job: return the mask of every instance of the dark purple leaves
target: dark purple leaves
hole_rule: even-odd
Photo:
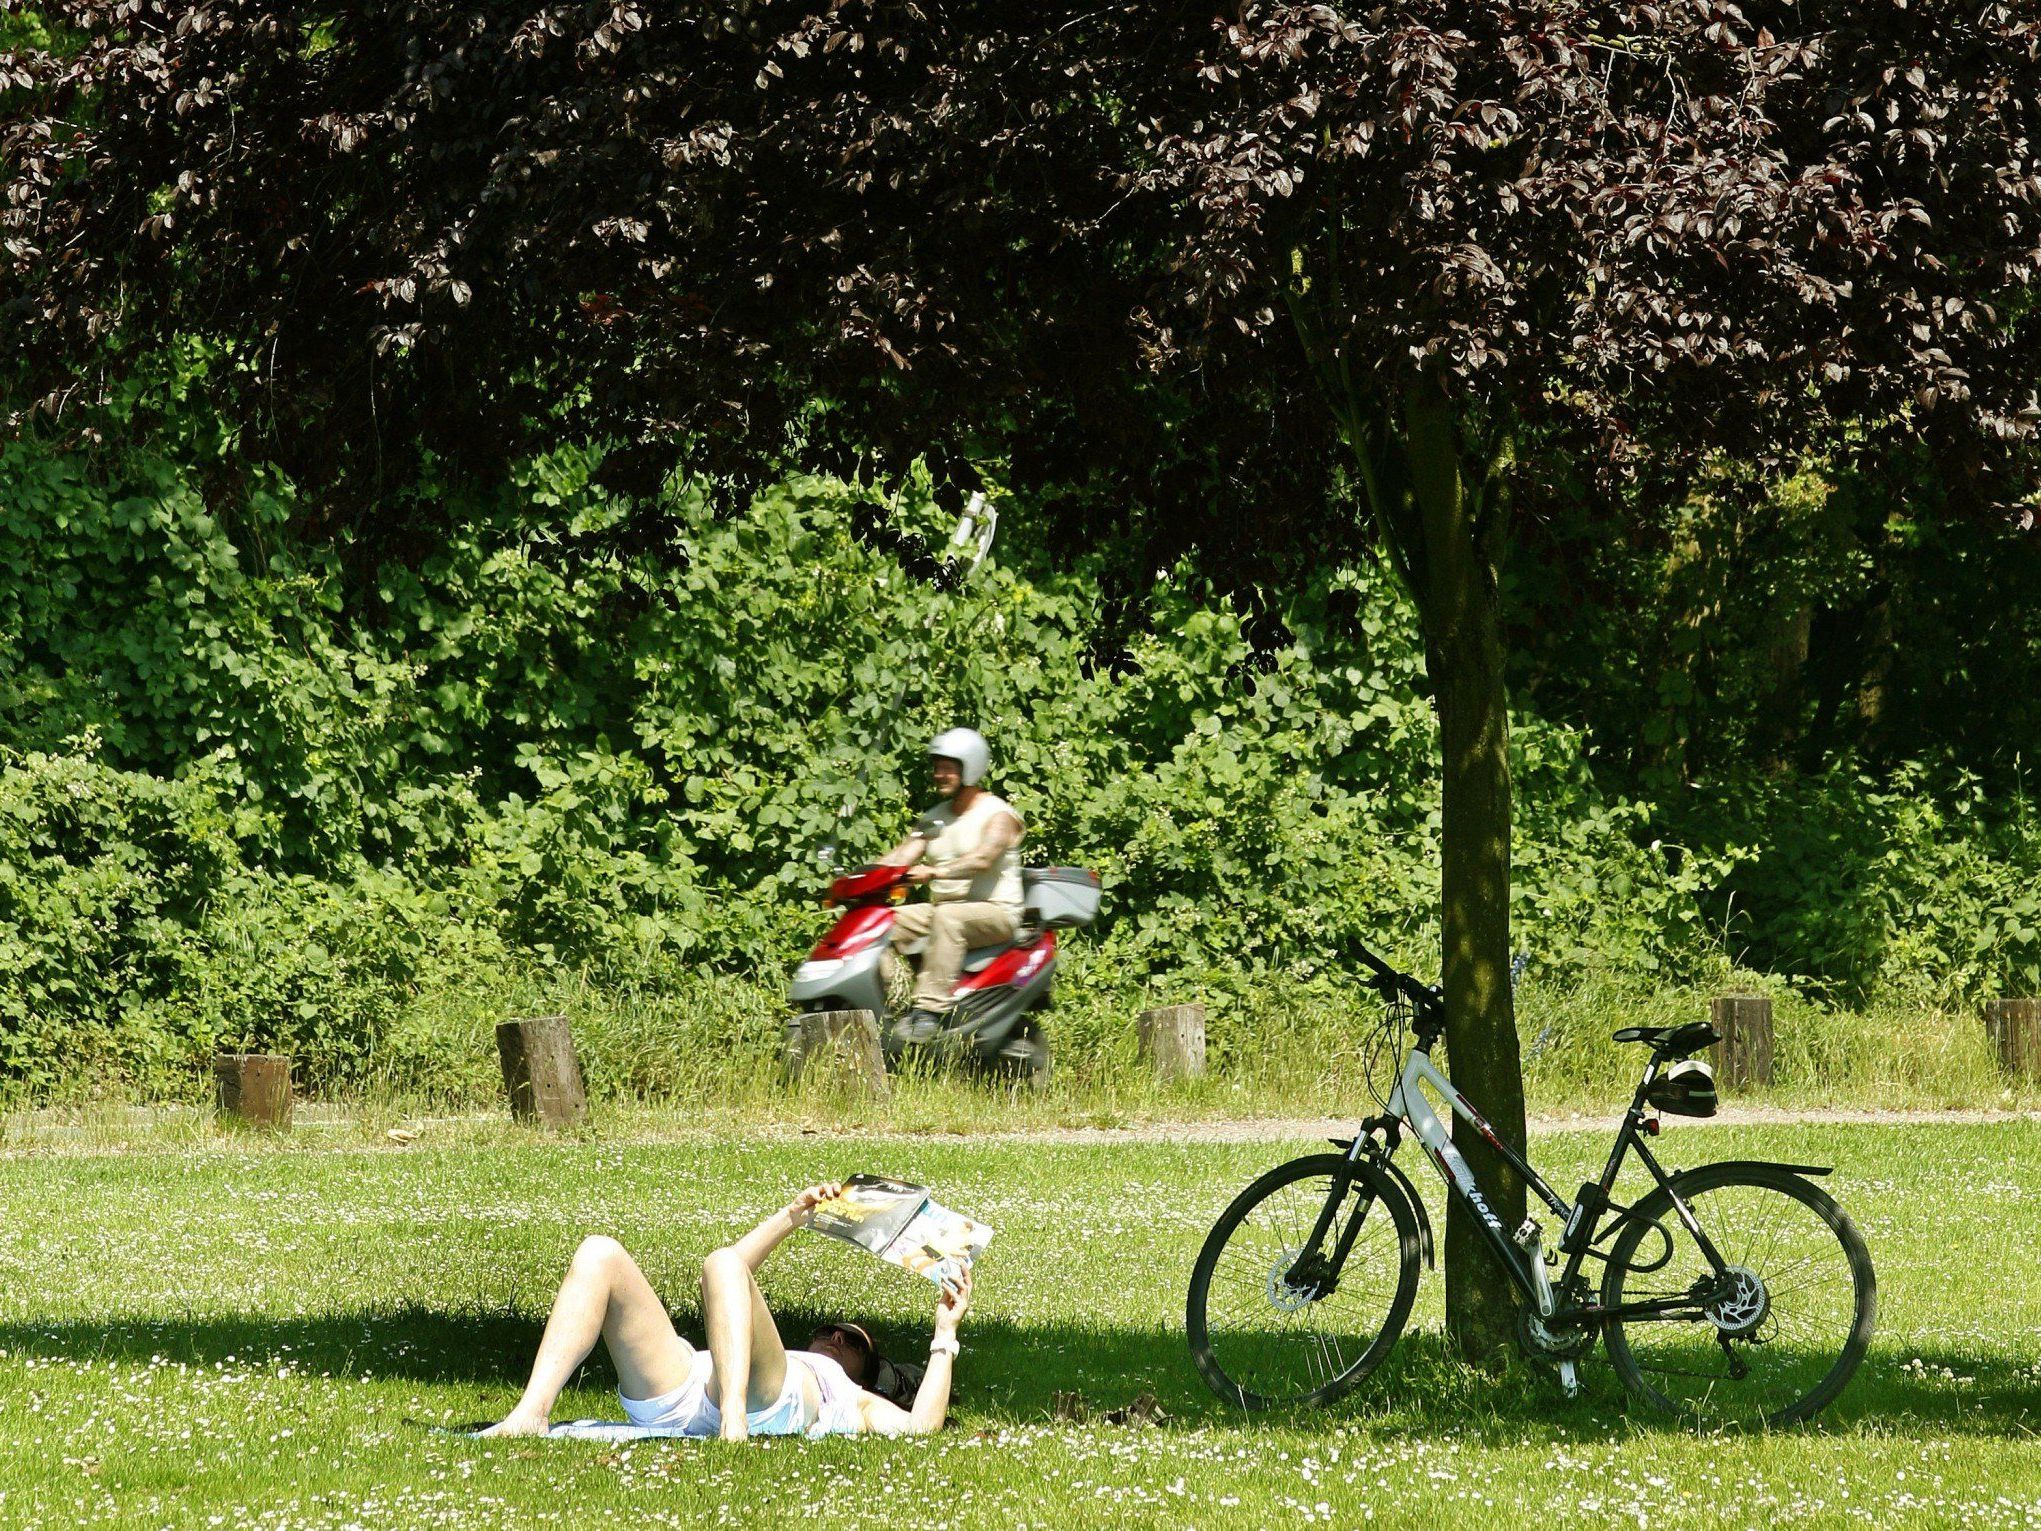
[[[1419,366],[1477,405],[1731,440],[1783,439],[1826,414],[1934,418],[1988,438],[2025,433],[2036,365],[2025,294],[2041,261],[2041,179],[2032,147],[2041,92],[2041,19],[2012,4],[1833,0],[1746,9],[1716,0],[1251,4],[1206,23],[1136,4],[932,8],[888,0],[657,6],[621,0],[511,7],[339,0],[313,11],[254,0],[69,0],[46,11],[77,47],[0,58],[0,293],[52,386],[69,386],[117,312],[132,342],[196,326],[264,347],[263,407],[295,391],[310,411],[355,408],[363,436],[412,407],[411,429],[509,443],[505,421],[585,379],[590,412],[619,432],[765,430],[818,390],[842,394],[875,382],[932,410],[1068,385],[1072,338],[1162,368],[1296,367],[1300,318],[1348,388],[1380,391]]]

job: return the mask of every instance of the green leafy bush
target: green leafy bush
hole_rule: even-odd
[[[994,739],[995,781],[1028,822],[1027,857],[1097,867],[1108,890],[1102,923],[1073,940],[1057,1021],[1066,1068],[1111,1068],[1139,1003],[1195,994],[1211,1006],[1213,1055],[1235,1072],[1290,1049],[1340,1061],[1353,998],[1341,953],[1357,940],[1434,971],[1438,810],[1434,724],[1415,624],[1379,570],[1326,566],[1253,604],[1217,594],[1188,563],[1160,571],[1108,628],[1096,562],[1061,568],[1029,554],[1029,505],[1008,500],[1003,552],[958,591],[928,577],[948,524],[926,473],[879,485],[797,475],[743,497],[689,481],[634,499],[600,487],[601,449],[564,444],[490,489],[427,476],[404,489],[430,532],[414,562],[359,569],[344,540],[310,541],[311,510],[194,400],[209,358],[194,347],[134,386],[90,431],[0,446],[0,1075],[16,1093],[187,1088],[215,1045],[285,1047],[315,1088],[376,1083],[448,1097],[489,1087],[488,1025],[510,1011],[579,996],[611,1086],[660,1094],[722,1058],[741,1073],[770,1063],[783,975],[820,928],[818,845],[841,836],[840,866],[890,844],[927,796],[922,744],[938,726],[971,721]],[[2036,973],[2040,841],[2026,818],[1911,775],[1884,783],[1843,776],[1738,789],[1682,848],[1660,843],[1653,806],[1600,785],[1582,733],[1523,713],[1511,741],[1518,793],[1514,922],[1541,989],[1673,993],[1728,971],[1708,916],[1805,956],[1797,973],[1846,997],[1960,993]]]
[[[73,1084],[150,1090],[183,1087],[197,1062],[219,1047],[288,1050],[313,1089],[357,1080],[422,983],[445,986],[504,964],[510,957],[493,925],[464,921],[446,898],[390,872],[361,867],[342,879],[273,872],[248,858],[217,762],[205,761],[176,781],[111,768],[88,737],[76,754],[0,754],[0,1071],[33,1094],[62,1093]]]
[[[1837,769],[1812,779],[1757,779],[1709,802],[1694,816],[1716,839],[1738,848],[1711,893],[1730,942],[1795,964],[1786,977],[1849,1005],[1896,998],[1942,1005],[2001,986],[2041,993],[2041,829],[2023,795],[1997,801],[1974,779],[1939,780],[1911,764],[1881,780],[1856,769]]]

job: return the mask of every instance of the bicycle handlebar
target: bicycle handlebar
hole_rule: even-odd
[[[1386,1001],[1393,1003],[1400,998],[1408,1000],[1415,1009],[1419,1030],[1426,1031],[1443,1023],[1443,994],[1438,988],[1398,969],[1357,941],[1349,946],[1350,953],[1374,975],[1372,985]]]
[[[1359,942],[1353,942],[1349,948],[1351,953],[1370,969],[1382,984],[1400,987],[1408,985],[1429,993],[1437,993],[1437,988],[1395,968]],[[1515,989],[1530,960],[1530,953],[1528,949],[1515,953],[1509,965],[1509,979],[1512,993]]]
[[[1352,945],[1352,953],[1380,979],[1386,981],[1400,980],[1407,977],[1364,946],[1357,942]]]

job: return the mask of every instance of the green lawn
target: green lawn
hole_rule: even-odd
[[[1831,1186],[1867,1236],[1880,1275],[1880,1334],[1861,1374],[1817,1428],[1766,1437],[1699,1437],[1629,1411],[1604,1359],[1590,1358],[1584,1398],[1565,1402],[1542,1372],[1478,1379],[1442,1359],[1438,1276],[1428,1273],[1411,1335],[1356,1399],[1328,1414],[1249,1424],[1205,1394],[1182,1349],[1182,1291],[1203,1229],[1240,1184],[1309,1144],[1052,1144],[924,1138],[549,1141],[454,1129],[411,1148],[317,1149],[195,1134],[188,1148],[106,1153],[15,1151],[0,1162],[0,1525],[342,1526],[842,1524],[1279,1526],[1305,1524],[1503,1527],[1539,1517],[1566,1525],[2041,1525],[2041,1122],[1980,1126],[1668,1130],[1672,1163],[1736,1155],[1816,1159],[1839,1166]],[[999,1229],[967,1328],[955,1425],[932,1441],[709,1444],[474,1443],[426,1428],[500,1413],[513,1397],[554,1281],[580,1233],[606,1230],[627,1242],[691,1329],[699,1256],[807,1181],[861,1167],[920,1176]],[[833,1245],[801,1236],[767,1267],[763,1280],[790,1333],[824,1312],[868,1316],[905,1356],[926,1340],[926,1285]],[[1153,1391],[1169,1418],[1146,1428],[1056,1418],[1059,1391],[1108,1407]],[[1534,1145],[1554,1181],[1570,1186],[1600,1154],[1600,1140],[1559,1134]],[[599,1364],[563,1402],[561,1417],[617,1414]]]

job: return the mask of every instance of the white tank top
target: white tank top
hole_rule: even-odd
[[[1003,814],[1020,821],[1009,805],[989,792],[981,791],[961,816],[946,800],[922,816],[921,831],[928,841],[925,857],[932,865],[976,852],[995,821]],[[937,903],[958,901],[989,902],[1007,907],[1018,921],[1024,906],[1018,847],[1010,844],[992,867],[971,878],[935,878],[929,883],[931,900]]]
[[[816,1383],[820,1401],[819,1417],[809,1425],[806,1433],[811,1437],[859,1433],[863,1424],[859,1403],[860,1389],[833,1358],[812,1351],[789,1351],[789,1359],[808,1368]]]

